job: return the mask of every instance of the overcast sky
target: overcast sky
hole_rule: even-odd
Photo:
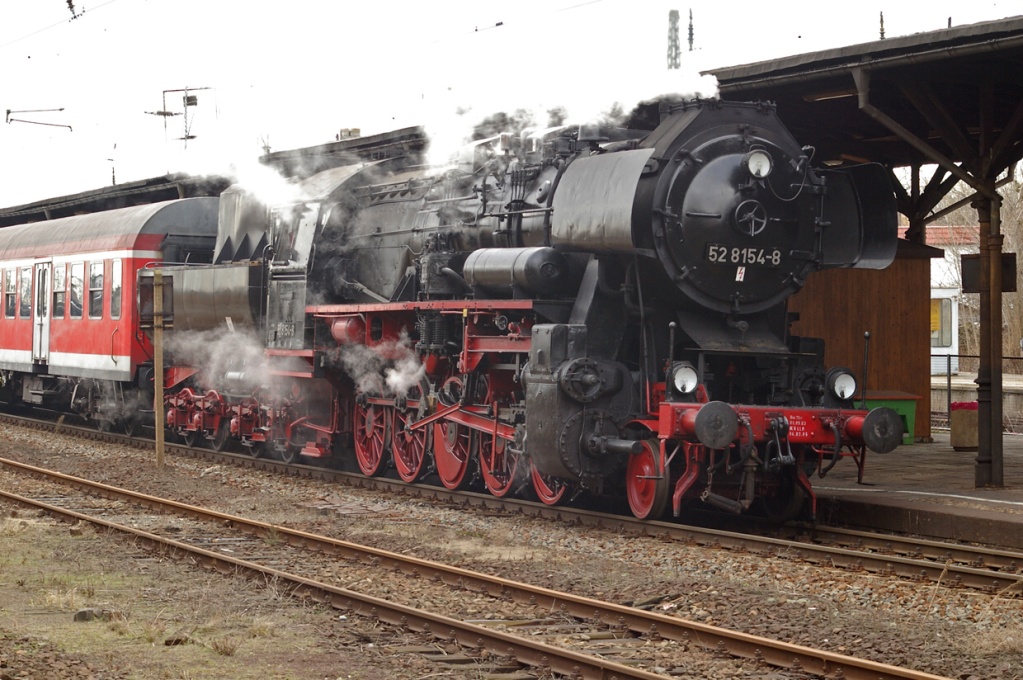
[[[285,2],[243,2],[235,0],[73,0],[79,16],[73,20],[66,0],[1,0],[0,5],[0,108],[14,121],[0,126],[0,208],[110,185],[114,171],[118,183],[174,172],[231,172],[254,162],[266,142],[274,151],[329,142],[341,128],[360,128],[365,135],[417,124],[454,138],[490,112],[524,108],[541,112],[563,105],[573,120],[584,121],[619,102],[625,105],[670,91],[714,95],[714,81],[698,77],[699,70],[762,60],[878,39],[881,11],[887,38],[942,28],[1023,14],[1023,2],[903,1],[844,3],[820,2],[717,0],[518,0],[505,4],[466,0],[344,2],[337,0],[289,0]],[[666,67],[669,10],[679,9],[682,70],[669,72]],[[185,116],[163,117],[146,112],[185,111],[180,89],[197,87],[198,106],[188,108],[190,141],[184,146]],[[695,28],[694,52],[688,52],[688,14],[692,10]]]

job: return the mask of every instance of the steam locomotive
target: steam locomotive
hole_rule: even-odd
[[[431,479],[451,489],[478,487],[498,496],[521,494],[554,505],[584,493],[594,498],[624,497],[636,518],[654,518],[698,501],[738,514],[755,508],[776,520],[817,511],[809,474],[830,469],[841,457],[892,451],[902,440],[902,421],[891,408],[855,409],[856,380],[848,369],[823,367],[823,341],[790,335],[786,302],[816,270],[836,267],[883,268],[893,260],[897,237],[895,199],[884,170],[874,165],[829,169],[812,168],[813,148],[799,146],[768,105],[702,100],[650,104],[625,127],[559,126],[502,134],[466,145],[443,169],[424,166],[422,149],[400,138],[353,141],[345,156],[298,183],[296,199],[267,207],[238,186],[221,195],[210,264],[151,264],[137,267],[141,323],[168,322],[165,426],[188,441],[285,459],[347,459],[367,476],[392,473],[408,483]],[[145,394],[153,383],[153,361],[135,361],[134,385]],[[117,410],[96,409],[102,418],[124,419]]]

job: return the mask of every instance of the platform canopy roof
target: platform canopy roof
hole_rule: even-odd
[[[932,164],[961,164],[962,171],[979,180],[992,178],[1023,157],[1023,16],[921,33],[710,71],[718,78],[722,99],[776,101],[780,117],[801,143],[816,147],[815,163],[875,161],[891,167],[911,167]],[[923,219],[961,175],[949,169],[927,194],[914,201],[903,195],[899,206],[912,222]]]

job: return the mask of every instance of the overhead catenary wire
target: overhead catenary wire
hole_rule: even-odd
[[[22,41],[46,31],[69,22],[75,19],[84,17],[86,14],[84,7],[82,11],[71,19],[63,19],[60,21],[28,33],[3,44],[0,44],[0,49],[8,47]],[[116,2],[118,0],[108,0],[95,7],[89,8],[90,13]]]

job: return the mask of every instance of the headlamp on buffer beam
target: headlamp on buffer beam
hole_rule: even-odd
[[[857,386],[856,379],[848,369],[844,368],[833,368],[828,373],[826,377],[826,386],[830,394],[837,399],[844,401],[852,399],[856,392]]]
[[[696,369],[688,362],[675,362],[672,367],[670,378],[671,384],[676,393],[686,395],[693,393],[696,389],[699,383],[699,378]]]

